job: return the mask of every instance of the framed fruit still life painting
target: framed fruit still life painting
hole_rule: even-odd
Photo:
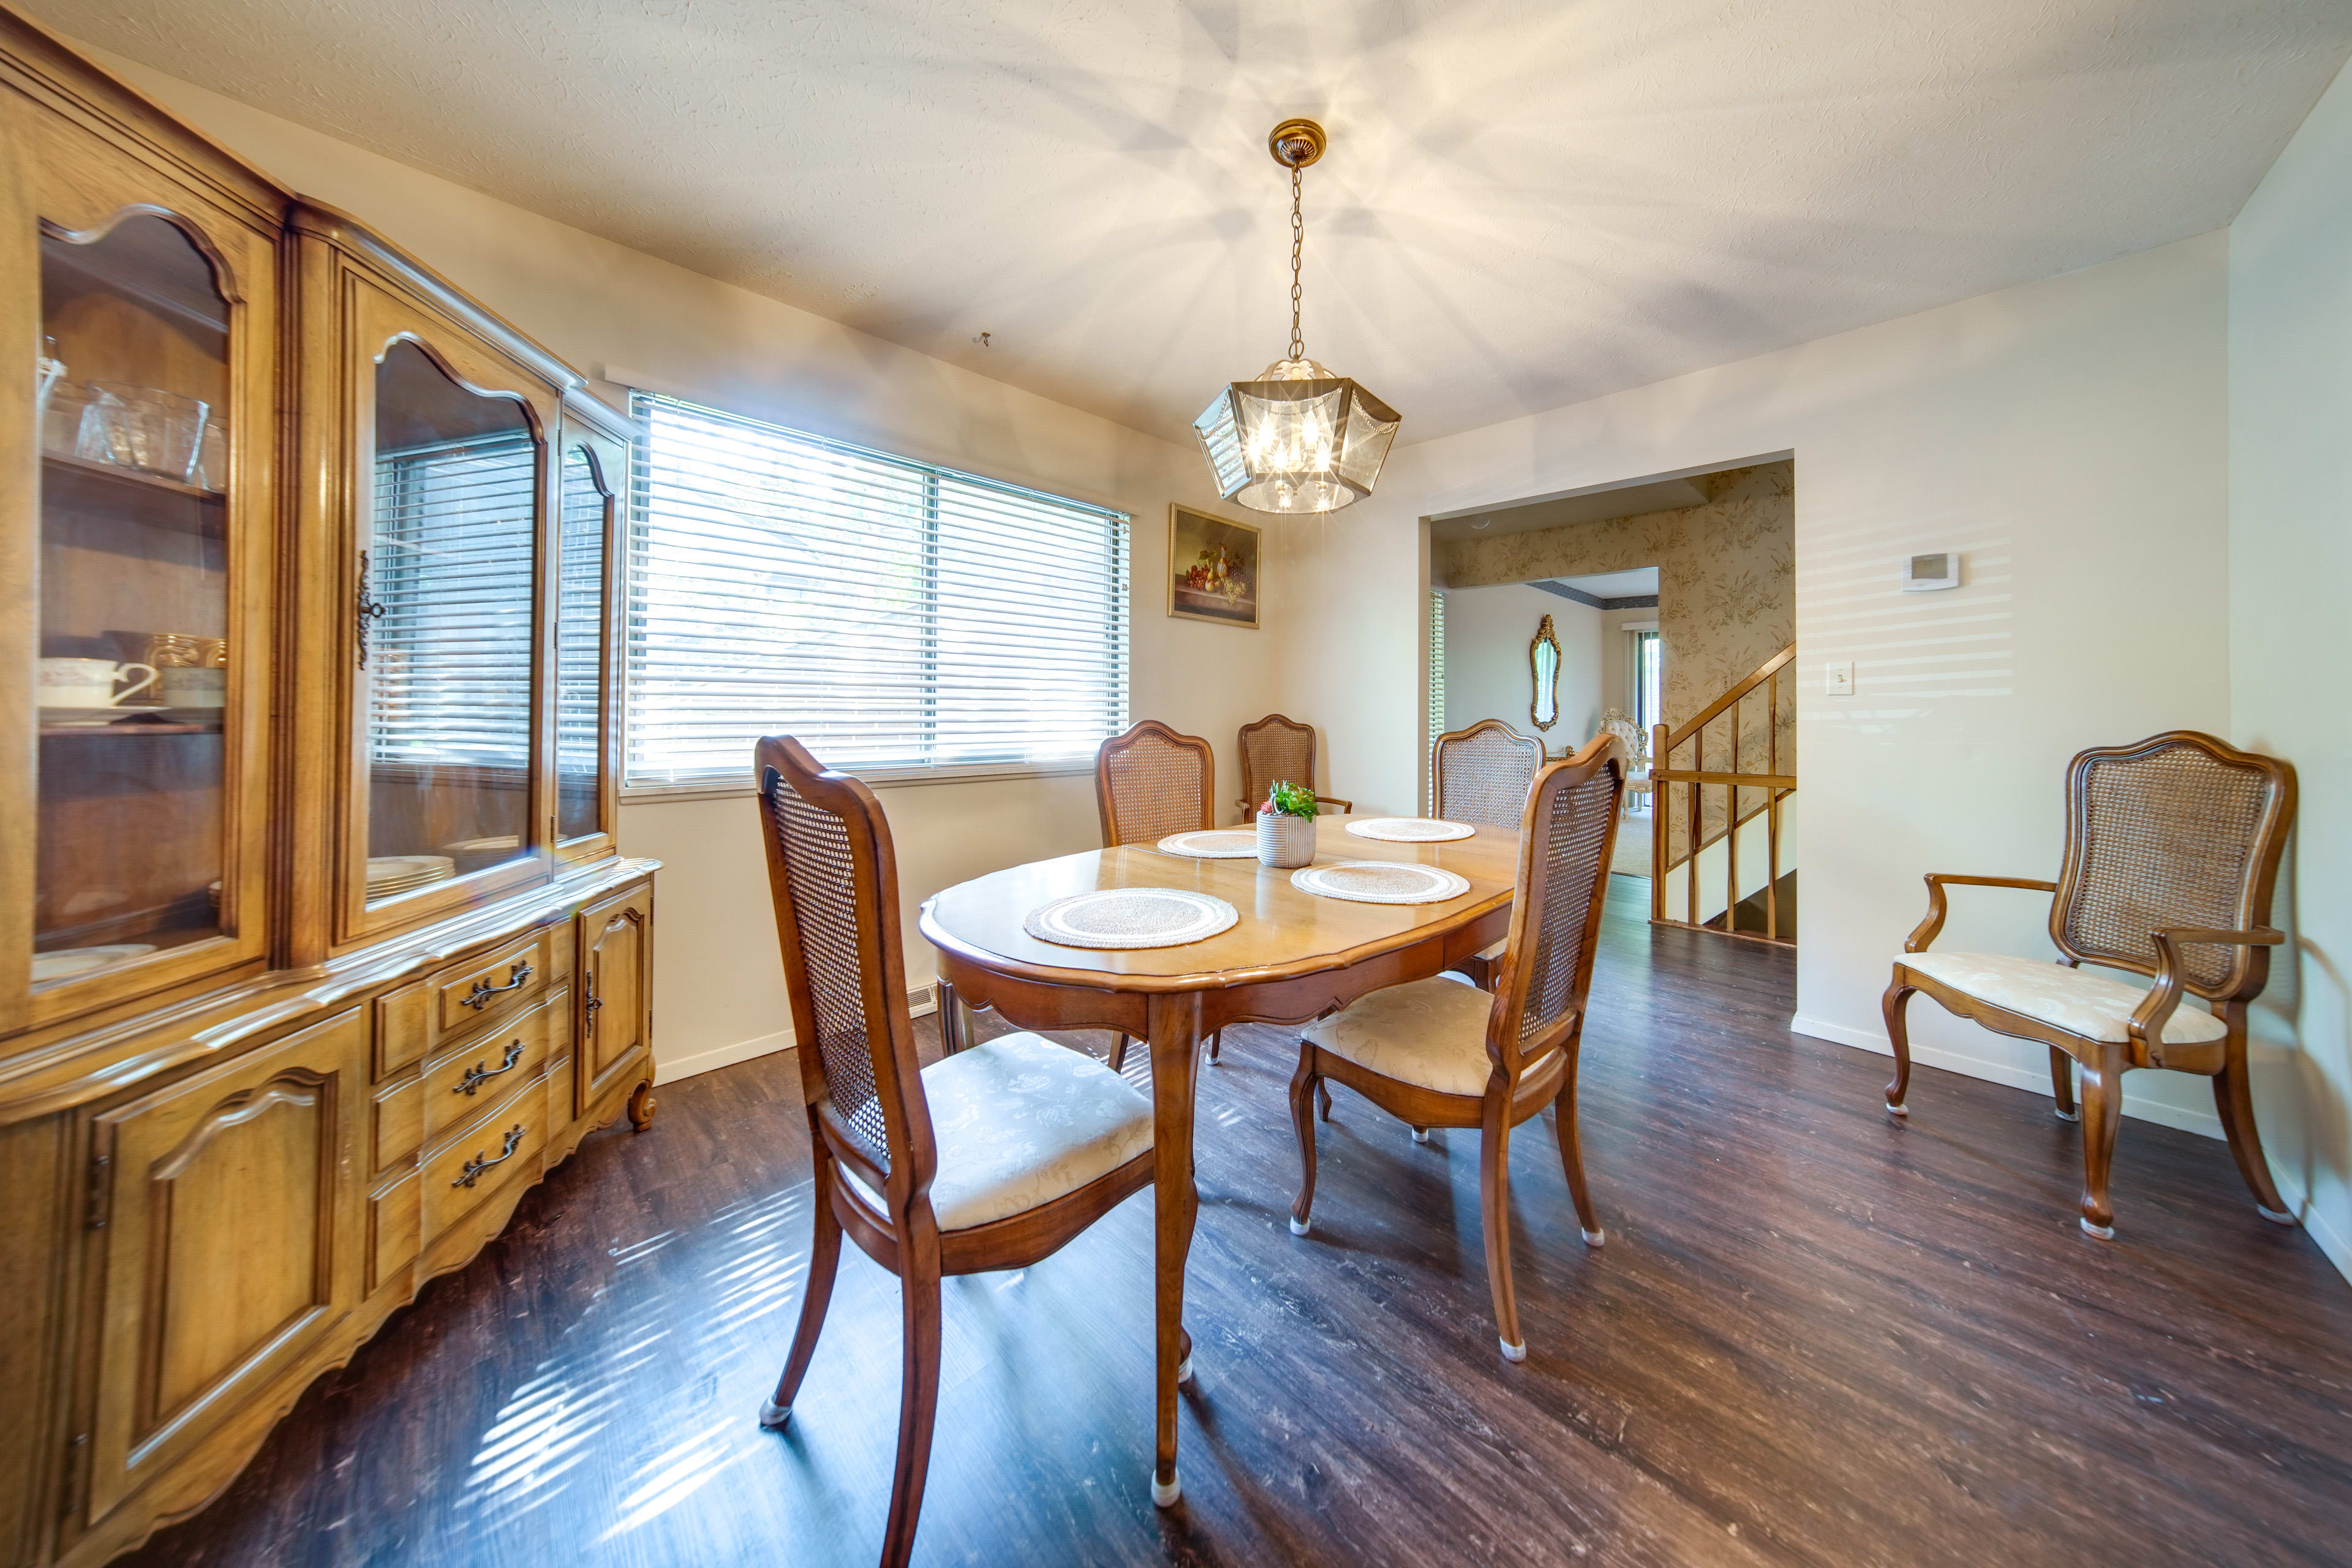
[[[1259,626],[1260,529],[1171,503],[1170,531],[1170,616],[1254,628]]]

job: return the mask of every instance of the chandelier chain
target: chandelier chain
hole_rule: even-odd
[[[1303,242],[1303,219],[1301,212],[1301,170],[1296,166],[1292,167],[1293,184],[1293,202],[1292,221],[1293,241],[1290,263],[1292,280],[1290,291],[1292,321],[1288,356],[1293,362],[1304,358],[1304,349],[1300,323],[1301,289],[1299,281]]]

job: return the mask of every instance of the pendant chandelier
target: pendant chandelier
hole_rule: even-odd
[[[1303,169],[1319,159],[1328,142],[1323,129],[1311,120],[1291,119],[1276,127],[1269,139],[1271,154],[1292,174],[1291,331],[1287,353],[1251,381],[1230,384],[1195,421],[1194,427],[1223,497],[1254,510],[1279,514],[1334,511],[1370,494],[1399,425],[1400,416],[1363,388],[1306,356],[1300,328],[1301,193]]]

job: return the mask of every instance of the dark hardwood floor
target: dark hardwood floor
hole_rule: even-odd
[[[1530,1359],[1514,1367],[1496,1354],[1477,1219],[1475,1133],[1437,1131],[1427,1147],[1344,1089],[1325,1132],[1313,1237],[1287,1234],[1297,1166],[1285,1101],[1294,1036],[1235,1028],[1201,1082],[1199,1222],[1188,1310],[1201,1376],[1184,1401],[1182,1506],[1150,1505],[1150,1195],[1143,1194],[1037,1268],[948,1282],[939,1430],[917,1561],[930,1563],[1672,1564],[2343,1563],[2352,1553],[2352,1294],[2305,1235],[2259,1220],[2221,1143],[2130,1121],[2116,1163],[2119,1240],[2102,1246],[2077,1231],[2078,1141],[2041,1097],[1922,1068],[1904,1126],[1878,1108],[1885,1059],[1788,1034],[1793,957],[1763,945],[1646,926],[1638,883],[1616,884],[1583,1057],[1585,1154],[1609,1244],[1582,1247],[1547,1117],[1522,1129],[1512,1160],[1518,1287]],[[810,1237],[809,1164],[794,1074],[780,1057],[665,1087],[654,1131],[595,1135],[472,1266],[435,1284],[347,1368],[315,1385],[226,1496],[128,1561],[152,1565],[870,1564],[878,1552],[895,1435],[899,1334],[895,1281],[852,1249],[791,1429],[770,1434],[755,1419],[788,1346]]]

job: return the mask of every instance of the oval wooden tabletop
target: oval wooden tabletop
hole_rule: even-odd
[[[919,930],[933,943],[994,972],[1044,982],[1118,991],[1181,992],[1219,988],[1336,968],[1477,921],[1511,902],[1519,857],[1517,830],[1479,827],[1473,837],[1443,843],[1406,845],[1349,835],[1343,819],[1328,816],[1318,820],[1317,865],[1352,860],[1414,862],[1445,868],[1470,881],[1470,890],[1450,900],[1412,905],[1369,904],[1315,896],[1293,888],[1290,870],[1263,868],[1255,859],[1201,859],[1164,853],[1149,845],[1122,846],[1018,866],[949,888],[923,905]],[[1023,928],[1030,912],[1055,900],[1100,889],[1178,889],[1211,894],[1234,905],[1239,922],[1216,936],[1177,947],[1124,950],[1081,949],[1039,941]]]

